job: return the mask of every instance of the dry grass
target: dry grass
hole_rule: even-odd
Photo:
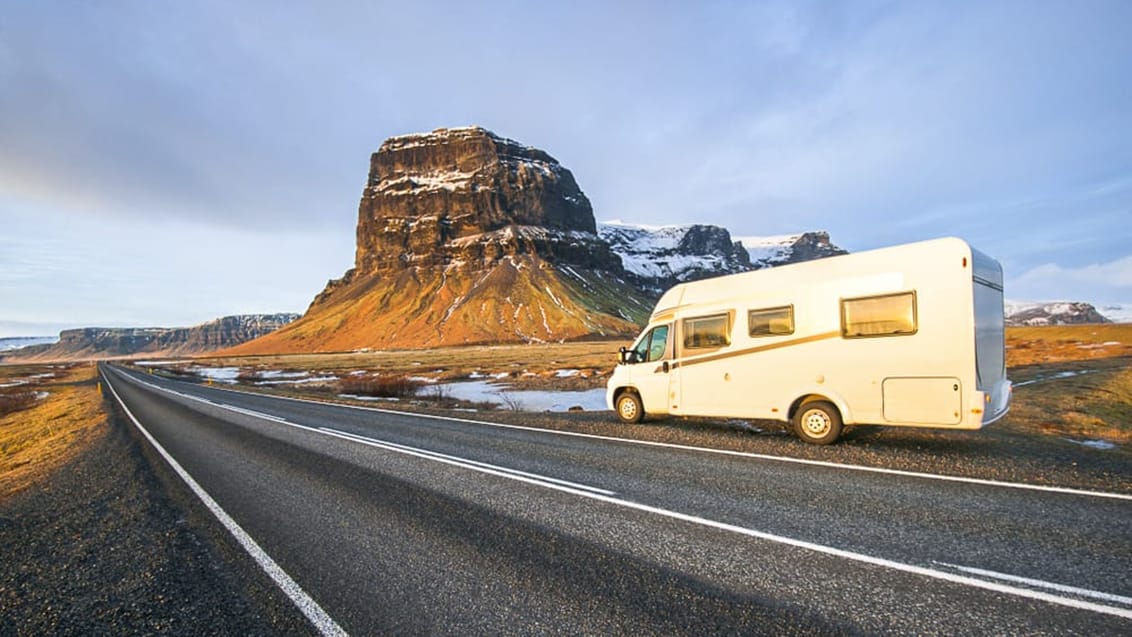
[[[1007,362],[1009,369],[1030,365],[1072,361],[1092,360],[1125,356],[1132,356],[1132,324],[1097,324],[1093,325],[1031,327],[1008,328],[1006,333]]]
[[[425,382],[402,376],[349,376],[338,381],[338,393],[359,396],[395,398],[407,398],[415,396],[419,388],[423,386]]]
[[[1008,375],[1016,385],[1011,412],[1002,424],[1006,427],[1081,440],[1103,440],[1124,445],[1132,443],[1132,324],[1091,325],[1008,328],[1007,333]]]
[[[1081,440],[1102,440],[1125,445],[1132,443],[1132,358],[1118,358],[1086,364],[1052,364],[1032,366],[1019,370],[1012,408],[1004,423],[1008,427]]]
[[[106,424],[96,380],[96,369],[89,365],[65,367],[28,366],[0,367],[0,382],[23,379],[29,384],[19,386],[21,392],[31,391],[49,394],[23,409],[0,416],[0,499],[4,499],[26,488],[79,454],[94,438],[105,432]],[[38,374],[55,373],[53,378],[32,378]]]

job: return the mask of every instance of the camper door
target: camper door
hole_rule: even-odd
[[[632,384],[637,388],[646,413],[665,414],[669,411],[669,394],[670,376],[673,347],[670,323],[655,326],[643,335],[633,348],[627,361],[632,367]]]

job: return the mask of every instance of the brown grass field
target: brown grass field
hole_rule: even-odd
[[[0,388],[0,500],[24,489],[73,458],[107,428],[96,378],[96,370],[91,364],[71,364],[66,366],[36,365],[0,366],[0,385],[21,384]],[[31,402],[15,397],[29,394],[33,397]]]
[[[1094,325],[1011,328],[1007,331],[1007,353],[1008,375],[1015,385],[1012,409],[1001,425],[1012,429],[1059,436],[1077,440],[1100,440],[1123,445],[1132,443],[1132,324]]]

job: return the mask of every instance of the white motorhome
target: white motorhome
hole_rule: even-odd
[[[1000,264],[957,238],[944,238],[680,284],[668,290],[659,300],[644,331],[630,348],[622,348],[621,359],[607,385],[606,403],[625,422],[637,422],[646,414],[771,419],[790,422],[796,435],[809,443],[830,444],[840,436],[843,425],[871,424],[977,430],[1001,418],[1009,408],[1011,385],[1006,377],[1004,349],[1003,276]]]

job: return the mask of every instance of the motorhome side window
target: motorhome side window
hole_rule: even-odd
[[[649,362],[659,360],[665,357],[667,339],[669,331],[669,325],[660,325],[651,330],[646,336],[642,337],[633,351],[633,356],[631,362]]]
[[[690,318],[683,320],[684,348],[688,349],[703,348],[716,348],[730,345],[730,313],[725,313],[704,317]]]
[[[842,335],[847,338],[914,334],[917,329],[916,298],[914,291],[896,294],[841,300]]]
[[[776,335],[786,335],[793,334],[794,328],[793,306],[751,310],[748,313],[749,336],[754,337]]]

